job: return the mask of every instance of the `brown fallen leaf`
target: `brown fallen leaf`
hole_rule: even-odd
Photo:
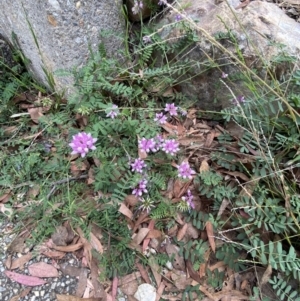
[[[130,194],[132,195],[128,195],[126,196],[124,201],[126,205],[132,206],[132,207],[136,205],[139,201],[139,198],[137,196]]]
[[[173,135],[178,133],[178,129],[177,126],[173,125],[168,122],[164,123],[166,124],[161,125],[163,129],[167,131],[168,133],[173,134]]]
[[[150,239],[154,238],[158,238],[162,237],[163,233],[159,230],[155,229],[151,230],[150,230],[146,237],[144,241],[149,239],[150,242]]]
[[[135,232],[138,228],[141,223],[145,222],[150,219],[149,217],[149,213],[148,215],[147,211],[143,211],[139,216],[137,221],[136,221],[133,229],[132,232]]]
[[[42,254],[50,258],[57,259],[62,259],[65,255],[66,253],[65,252],[57,251],[44,251],[40,254]]]
[[[32,108],[28,108],[28,111],[32,120],[34,123],[38,123],[39,117],[40,119],[43,115],[43,108],[41,107],[34,107]]]
[[[54,16],[50,15],[47,15],[47,19],[50,24],[55,27],[57,26],[57,22]]]
[[[84,237],[84,234],[82,230],[78,227],[77,226],[76,230],[78,233],[80,237],[80,239],[83,245],[83,259],[82,263],[86,263],[86,264],[89,268],[91,267],[92,255],[92,246],[90,242]]]
[[[90,235],[91,244],[94,249],[101,254],[103,253],[104,249],[101,243],[97,237],[91,232]]]
[[[29,266],[28,267],[29,272],[32,276],[41,277],[58,277],[59,275],[57,269],[53,266],[44,262],[37,262],[39,263],[34,263]]]
[[[160,271],[160,267],[155,260],[153,256],[150,257],[148,262],[154,277],[158,288],[160,286],[162,279],[162,275],[158,272]]]
[[[104,301],[104,299],[100,297],[94,298],[82,298],[74,296],[66,295],[62,295],[56,294],[57,301]]]
[[[183,256],[180,256],[179,253],[179,248],[176,246],[172,244],[167,244],[166,247],[166,251],[169,256],[170,257],[174,256],[174,259],[173,264],[174,268],[179,270],[184,271],[185,269],[185,262]]]
[[[217,216],[221,216],[227,207],[230,203],[231,202],[227,199],[225,197],[222,201],[221,206],[220,205],[219,210]]]
[[[4,204],[7,203],[12,195],[12,194],[11,190],[8,191],[4,193],[4,194],[0,196],[0,202]]]
[[[155,221],[153,220],[151,220],[148,226],[149,231],[150,229],[149,233],[148,233],[146,238],[144,239],[142,248],[143,252],[146,250],[150,242],[151,237],[149,237],[150,232],[154,229]]]
[[[8,247],[7,249],[7,253],[23,253],[23,251],[25,248],[26,247],[25,240],[23,237],[16,237]]]
[[[211,131],[207,136],[207,138],[204,145],[206,148],[209,148],[212,144],[213,141],[216,136],[216,134],[215,130],[211,130]]]
[[[132,295],[134,295],[136,292],[138,288],[138,284],[137,280],[134,280],[126,284],[122,285],[119,286],[119,287],[123,293],[124,294],[127,296]]]
[[[177,240],[180,241],[182,240],[186,233],[188,226],[188,224],[184,224],[184,226],[178,231],[177,236]]]
[[[160,300],[165,288],[165,285],[162,281],[157,290],[156,299],[155,301],[159,301]]]
[[[68,275],[72,277],[79,277],[79,274],[80,276],[82,270],[86,268],[72,266],[66,263],[64,263],[59,265],[61,271],[63,275]]]
[[[83,245],[81,242],[73,245],[65,246],[59,246],[53,245],[52,248],[59,251],[68,252],[73,252],[82,248],[83,246]]]
[[[130,209],[128,209],[126,205],[123,203],[122,202],[118,211],[127,217],[131,220],[133,216],[133,214]]]
[[[117,295],[118,281],[118,277],[115,276],[113,279],[112,283],[112,287],[111,291],[112,301],[115,301]]]
[[[213,224],[209,221],[207,221],[206,224],[206,230],[208,238],[209,243],[213,252],[215,253],[216,246],[214,236]]]
[[[21,274],[9,271],[6,271],[4,272],[7,277],[21,284],[29,286],[37,286],[42,285],[47,283],[46,281],[40,278],[26,275]]]
[[[13,269],[22,268],[24,264],[28,262],[32,257],[32,253],[28,253],[28,254],[22,256],[18,258],[11,263],[10,269],[15,270]],[[32,275],[35,276],[39,276],[37,275]]]
[[[186,266],[189,274],[191,278],[197,282],[197,283],[201,283],[201,280],[199,274],[194,270],[193,265],[190,260],[187,260],[186,262]]]
[[[218,169],[218,172],[224,173],[235,177],[238,177],[247,182],[250,181],[250,178],[243,173],[236,171],[230,171],[223,169]]]
[[[100,300],[107,301],[107,294],[104,289],[103,285],[99,282],[99,274],[98,261],[93,257],[92,256],[91,271],[90,275],[91,279],[91,282],[93,286],[94,297],[98,297],[103,299]]]
[[[174,273],[172,270],[171,274],[171,278],[175,286],[180,290],[184,290],[185,288],[191,284],[192,280],[192,278],[188,278],[185,272],[174,271]]]
[[[12,255],[8,255],[6,260],[5,261],[5,265],[7,269],[11,269],[12,261]]]
[[[209,171],[209,166],[206,160],[203,160],[201,163],[199,170],[200,174],[201,173],[208,171]]]
[[[135,272],[133,273],[132,273],[128,275],[124,276],[121,278],[119,280],[120,285],[125,285],[141,277],[141,276],[140,272]]]
[[[143,265],[137,262],[135,263],[137,264],[135,264],[138,269],[140,272],[142,278],[143,278],[146,283],[151,284],[151,281],[148,274],[146,270],[143,266]]]
[[[55,231],[51,236],[51,238],[53,242],[56,246],[65,246],[67,245],[68,231],[66,227],[62,226],[58,226]]]
[[[88,273],[87,269],[81,269],[79,276],[79,278],[77,286],[75,295],[79,297],[82,297],[86,288],[87,284],[87,277]]]
[[[150,230],[149,228],[141,228],[137,234],[133,237],[132,241],[138,245],[140,245],[142,242],[146,237]]]

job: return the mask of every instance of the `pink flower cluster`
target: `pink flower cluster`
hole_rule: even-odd
[[[142,196],[143,193],[148,193],[147,186],[148,181],[144,179],[142,179],[138,184],[136,188],[132,191],[132,194],[137,196],[138,197]]]
[[[197,173],[193,170],[191,168],[188,162],[182,162],[178,167],[178,176],[184,179],[192,179],[192,176]]]
[[[178,114],[177,109],[181,115],[184,116],[187,114],[186,110],[180,107],[176,107],[174,103],[170,103],[172,104],[166,104],[164,111],[167,113],[169,113],[170,116],[177,116]],[[166,124],[168,116],[166,115],[162,112],[158,113],[156,113],[154,120],[156,122],[160,125]]]
[[[184,196],[182,198],[183,201],[187,202],[187,204],[188,204],[190,208],[195,209],[195,205],[193,201],[193,196],[190,190],[187,190],[187,194]]]
[[[71,155],[72,154],[79,154],[82,156],[80,157],[85,157],[89,150],[94,150],[96,149],[95,145],[94,145],[97,140],[97,138],[93,138],[90,133],[81,132],[83,133],[79,133],[73,136],[72,139],[71,143],[69,145],[72,149]]]
[[[164,151],[166,154],[175,155],[179,150],[179,143],[173,139],[163,139],[161,135],[158,135],[154,138],[149,139],[143,138],[139,141],[139,147],[142,152],[147,152],[145,153],[154,152],[160,150]]]

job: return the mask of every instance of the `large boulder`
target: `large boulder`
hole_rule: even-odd
[[[122,48],[125,29],[125,24],[122,12],[123,0],[117,0],[109,1],[105,0],[91,1],[81,0],[77,1],[69,0],[39,0],[35,1],[29,0],[18,1],[4,0],[0,0],[1,4],[0,17],[0,34],[11,44],[18,47],[29,60],[29,69],[33,74],[37,80],[49,87],[49,82],[45,73],[53,74],[56,69],[70,69],[74,67],[84,65],[89,55],[88,44],[95,51],[100,43],[104,41],[108,55],[112,55],[116,56]],[[72,79],[69,77],[59,77],[54,74],[54,79],[57,90],[72,88]],[[100,36],[101,31],[110,32],[114,34],[107,37]]]
[[[246,83],[242,80],[237,80],[238,74],[241,70],[240,65],[229,54],[233,54],[238,57],[237,48],[239,53],[243,58],[245,65],[256,71],[261,78],[268,80],[267,68],[272,62],[278,65],[273,69],[274,77],[279,79],[283,75],[288,73],[293,66],[283,57],[294,56],[299,64],[300,42],[300,24],[289,17],[275,4],[261,1],[250,1],[229,0],[225,1],[209,0],[196,1],[182,0],[177,11],[171,10],[160,23],[161,27],[168,24],[181,13],[181,20],[188,19],[195,21],[192,27],[198,29],[197,33],[200,41],[186,51],[188,58],[200,64],[200,68],[196,64],[191,72],[183,76],[184,83],[180,84],[182,93],[196,101],[200,108],[207,110],[219,110],[230,105],[233,97],[232,92],[237,96],[247,96],[249,90]],[[183,33],[175,27],[165,26],[161,33],[162,39],[173,41]],[[203,62],[208,62],[208,55],[212,58],[214,63],[218,63],[219,67],[206,71]],[[210,43],[215,37],[219,37],[216,41],[226,48],[227,53]],[[220,82],[222,72],[230,75],[226,80],[227,87]],[[229,30],[234,39],[227,38]],[[208,36],[214,37],[209,40]]]

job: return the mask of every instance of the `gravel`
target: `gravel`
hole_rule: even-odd
[[[7,277],[4,273],[6,269],[5,262],[7,258],[6,250],[15,237],[15,234],[11,234],[10,231],[13,231],[13,227],[14,225],[7,221],[0,221],[0,233],[1,231],[0,241],[0,301],[6,301],[11,300],[12,297],[17,295],[27,288],[27,287],[16,282]],[[44,278],[47,282],[47,284],[40,286],[32,287],[29,294],[17,300],[24,301],[57,301],[56,294],[62,294],[75,295],[77,283],[76,277],[71,277],[68,275],[64,275],[59,271],[59,278]],[[38,256],[25,264],[24,270],[15,270],[15,272],[29,275],[27,266],[33,263],[42,261],[51,265],[51,259],[43,256]],[[75,266],[79,266],[79,262],[70,254],[68,254],[60,261],[67,262]]]

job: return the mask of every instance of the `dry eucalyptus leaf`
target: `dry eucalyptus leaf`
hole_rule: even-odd
[[[105,300],[101,297],[93,298],[82,298],[74,296],[66,295],[60,295],[56,294],[57,301],[103,301]]]
[[[195,227],[193,226],[191,222],[190,222],[186,225],[188,225],[186,233],[188,236],[194,239],[197,239],[199,236],[199,230]]]
[[[33,108],[28,108],[28,111],[32,120],[34,123],[38,123],[39,117],[40,119],[43,115],[43,108],[41,107],[35,107]]]
[[[171,278],[173,281],[175,285],[179,290],[183,290],[188,286],[191,284],[192,280],[191,278],[187,278],[187,277],[186,273],[181,271],[176,271],[178,272],[171,272]]]
[[[138,233],[134,236],[133,241],[135,243],[139,246],[146,237],[150,230],[149,228],[141,228]]]
[[[149,259],[149,265],[150,267],[156,282],[158,288],[160,286],[162,278],[161,274],[159,273],[160,269],[159,265],[157,263],[154,258],[154,257],[151,256]]]
[[[104,249],[101,243],[95,235],[91,232],[90,235],[91,244],[94,249],[101,254],[103,253]]]
[[[186,233],[187,232],[188,224],[184,224],[184,226],[178,231],[177,236],[177,240],[180,241],[182,240]]]
[[[25,239],[21,237],[16,237],[8,247],[7,249],[7,253],[22,253],[24,250],[26,246],[25,243]]]
[[[201,165],[199,171],[200,173],[205,172],[210,170],[208,169],[210,169],[208,164],[206,160],[203,160],[201,163]]]
[[[118,211],[130,219],[134,218],[133,217],[133,214],[131,210],[127,208],[125,204],[123,203],[122,202]]]
[[[78,276],[82,273],[80,272],[85,268],[83,268],[72,266],[66,263],[64,263],[60,265],[60,268],[63,274],[64,275],[68,275],[72,277],[80,277]]]
[[[46,281],[40,278],[26,275],[21,274],[9,271],[5,271],[4,274],[9,278],[21,284],[28,286],[38,286],[47,283]]]
[[[82,297],[86,288],[87,284],[87,276],[88,272],[87,269],[81,269],[79,276],[79,278],[76,290],[76,296],[81,297]]]
[[[55,229],[57,230],[51,235],[51,238],[53,242],[56,246],[65,246],[67,245],[66,241],[68,237],[68,232],[65,226],[59,226]]]
[[[206,224],[206,230],[208,238],[209,243],[213,252],[215,253],[216,247],[214,235],[213,224],[209,221],[207,221]]]
[[[16,269],[20,268],[22,269],[25,263],[27,263],[32,257],[32,253],[29,252],[29,253],[18,258],[11,263],[10,269]],[[34,275],[32,276],[36,276],[38,275]]]
[[[44,251],[40,253],[50,258],[57,259],[62,259],[65,255],[66,253],[65,252],[57,251]]]
[[[181,256],[179,256],[179,248],[176,246],[172,244],[167,244],[166,247],[166,251],[169,256],[170,257],[174,256],[173,266],[175,269],[182,270],[182,271],[185,270],[185,262],[183,257]]]
[[[134,195],[127,195],[125,198],[125,203],[130,206],[135,206],[139,201],[138,197]]]
[[[28,268],[29,272],[32,276],[41,277],[59,277],[57,269],[55,267],[44,262],[39,262],[37,263],[31,264]]]

